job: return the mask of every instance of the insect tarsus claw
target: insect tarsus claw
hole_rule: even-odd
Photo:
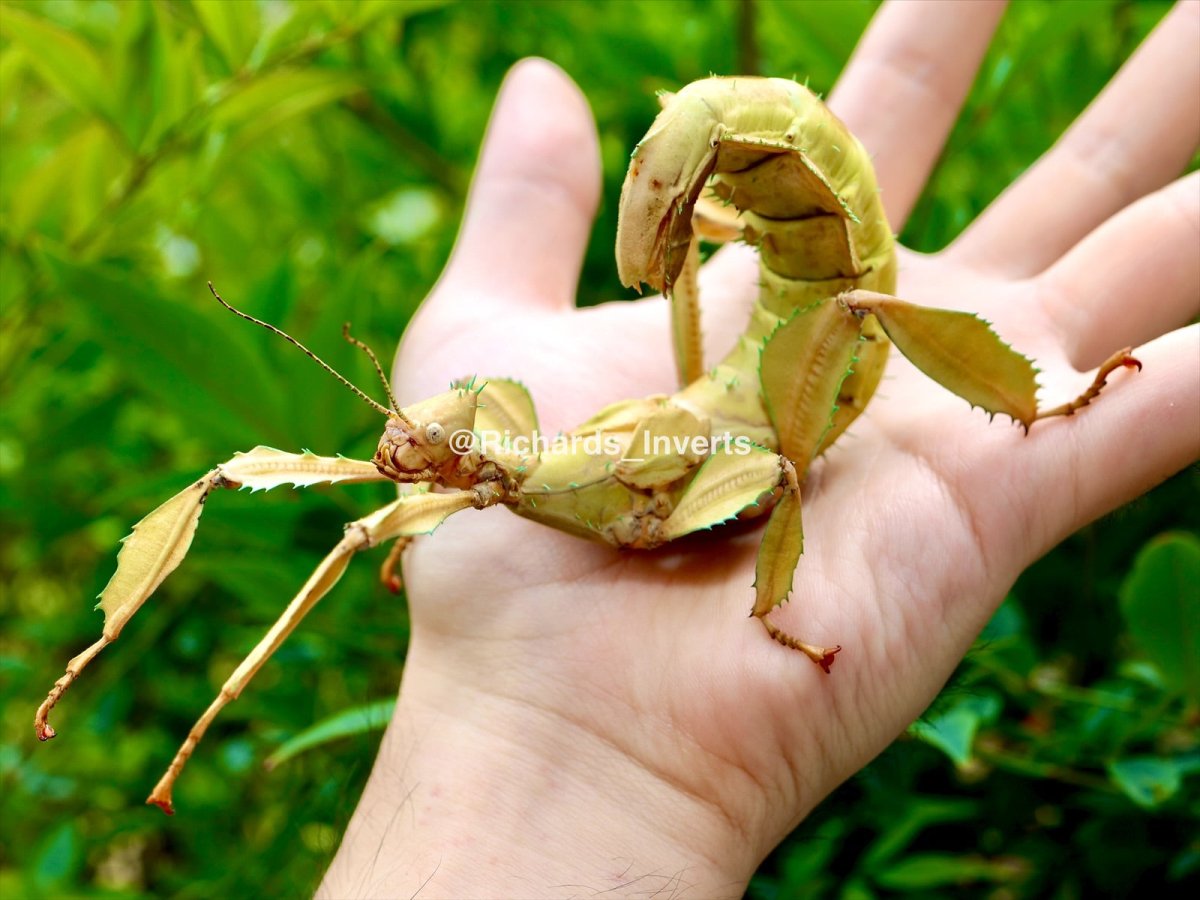
[[[400,565],[402,551],[412,538],[400,537],[395,542],[380,569],[380,580],[392,594],[399,594],[403,586],[402,576],[397,571]]]
[[[839,645],[830,649],[824,649],[820,659],[813,659],[826,674],[831,674],[831,667],[835,660],[836,653],[837,655],[843,648]]]
[[[165,814],[169,816],[174,816],[175,812],[171,799],[157,799],[152,795],[146,799],[146,804],[156,806]]]

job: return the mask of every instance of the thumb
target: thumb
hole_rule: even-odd
[[[466,215],[450,261],[431,300],[440,307],[469,303],[474,311],[482,304],[566,309],[572,305],[584,253],[600,192],[600,162],[596,133],[587,102],[575,84],[558,67],[543,59],[531,58],[519,62],[507,73],[489,123],[481,156],[468,199]]]

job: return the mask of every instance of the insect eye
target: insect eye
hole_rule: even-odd
[[[445,429],[440,423],[434,422],[426,426],[425,433],[426,440],[431,444],[436,445],[441,443],[445,438]]]

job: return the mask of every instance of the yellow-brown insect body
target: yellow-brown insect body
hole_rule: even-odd
[[[645,282],[664,291],[695,293],[685,269],[712,199],[700,199],[706,189],[738,213],[736,232],[761,250],[761,284],[748,324],[726,356],[672,396],[618,402],[569,434],[579,442],[602,434],[606,441],[546,449],[529,462],[522,491],[511,499],[517,513],[562,530],[625,547],[654,547],[699,524],[712,525],[710,509],[697,518],[674,514],[707,458],[732,437],[777,452],[781,444],[760,375],[764,345],[797,312],[858,288],[891,293],[895,282],[894,242],[879,200],[873,169],[863,147],[813,93],[795,82],[779,79],[712,78],[689,85],[671,98],[635,151],[622,193],[617,244],[618,273],[627,284]],[[800,457],[792,459],[801,480],[811,460],[833,442],[866,406],[882,375],[889,343],[871,316],[854,329],[862,339],[853,358],[838,362],[836,390],[818,391],[808,415],[815,425]],[[742,516],[768,512],[781,494],[770,482]],[[655,436],[676,440],[649,458]],[[825,339],[844,345],[845,335],[836,331]]]
[[[621,197],[617,247],[618,270],[625,284],[647,283],[668,294],[680,391],[611,404],[569,434],[548,441],[538,430],[532,398],[520,383],[502,378],[456,383],[445,393],[400,409],[375,354],[344,331],[346,338],[366,350],[383,380],[390,407],[378,404],[292,337],[219,301],[233,312],[290,340],[388,419],[375,458],[369,462],[258,448],[220,464],[141,520],[123,544],[115,573],[100,598],[106,621],[101,638],[72,659],[35,714],[35,731],[42,741],[55,736],[47,716],[62,695],[184,558],[209,495],[215,489],[390,480],[405,485],[398,499],[347,526],[344,534],[194,726],[148,801],[170,812],[172,785],[207,728],[338,579],[355,553],[386,541],[396,541],[381,573],[394,590],[400,549],[459,511],[504,504],[518,514],[575,535],[630,549],[650,548],[732,519],[769,513],[756,562],[752,611],[774,640],[804,653],[827,672],[839,648],[809,644],[779,629],[768,614],[788,597],[802,549],[801,484],[807,468],[868,404],[882,374],[890,341],[918,370],[989,414],[1004,413],[1026,427],[1046,416],[1070,415],[1093,401],[1113,369],[1141,365],[1125,350],[1111,356],[1086,392],[1067,404],[1040,412],[1032,363],[1003,343],[985,322],[966,312],[926,308],[891,296],[897,275],[894,249],[871,164],[862,146],[810,91],[789,80],[711,77],[673,95],[635,152]],[[761,251],[760,288],[747,326],[726,356],[712,368],[704,367],[697,295],[698,235],[715,239],[745,238]]]
[[[785,79],[711,78],[689,85],[671,97],[634,154],[623,192],[618,241],[618,268],[625,284],[643,282],[662,290],[677,289],[693,234],[693,213],[707,183],[717,197],[737,209],[743,237],[760,248],[761,288],[748,325],[728,355],[677,395],[684,401],[710,412],[713,431],[741,433],[774,450],[779,445],[761,396],[759,368],[762,345],[780,324],[802,309],[858,288],[891,294],[895,285],[894,241],[881,204],[873,169],[862,145],[809,89]],[[874,320],[866,321],[854,373],[843,386],[832,425],[816,452],[827,447],[865,406],[882,375],[888,343]],[[653,227],[658,235],[647,243],[644,235]]]

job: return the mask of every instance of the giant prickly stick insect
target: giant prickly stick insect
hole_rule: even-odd
[[[1113,369],[1141,365],[1124,349],[1108,359],[1087,391],[1071,402],[1039,412],[1033,364],[1003,343],[984,321],[968,313],[922,307],[894,298],[897,261],[869,158],[860,144],[809,90],[789,80],[710,77],[664,97],[664,108],[634,152],[620,201],[616,256],[621,280],[629,286],[649,285],[669,295],[680,391],[612,404],[555,443],[537,442],[534,403],[522,385],[507,379],[463,380],[441,395],[401,408],[383,379],[390,407],[380,405],[328,368],[388,419],[371,462],[257,448],[222,463],[140,521],[123,543],[116,571],[99,598],[106,620],[101,638],[70,661],[34,718],[39,739],[55,736],[46,716],[64,692],[186,555],[206,500],[216,488],[256,488],[389,479],[405,487],[397,500],[346,527],[344,535],[198,720],[147,801],[172,812],[171,788],[206,729],[338,579],[355,552],[394,539],[382,574],[395,587],[400,549],[459,510],[502,504],[523,517],[618,548],[646,550],[735,518],[767,517],[757,560],[753,613],[776,641],[805,654],[827,672],[840,648],[815,646],[781,630],[767,615],[788,597],[802,550],[801,487],[809,467],[863,411],[880,382],[891,342],[926,375],[990,414],[1004,413],[1027,429],[1039,418],[1071,414],[1095,399]],[[745,331],[717,366],[703,370],[696,281],[699,239],[743,239],[760,249],[761,289]]]

